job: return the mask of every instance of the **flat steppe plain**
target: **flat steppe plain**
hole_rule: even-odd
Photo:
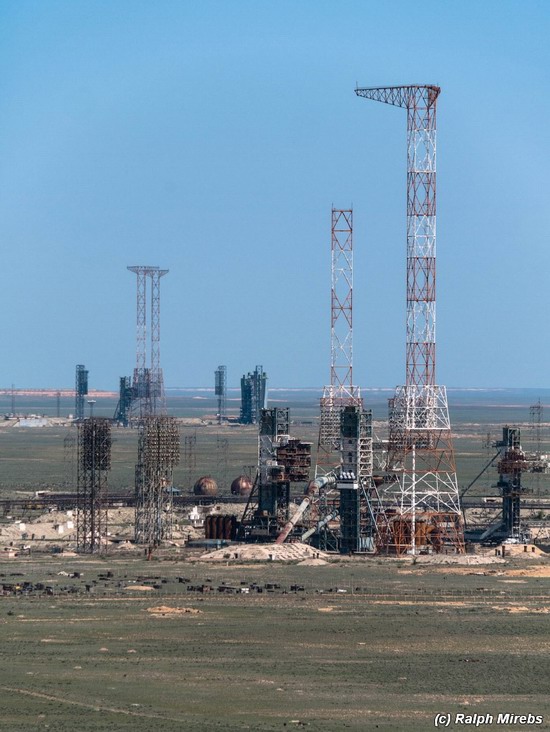
[[[285,730],[304,727],[311,730],[432,730],[437,712],[544,714],[542,729],[550,729],[549,656],[550,560],[520,558],[497,564],[462,566],[385,559],[346,559],[320,566],[266,564],[204,564],[193,559],[159,560],[65,557],[17,558],[1,565],[1,583],[42,582],[52,589],[50,595],[34,591],[27,595],[0,597],[0,728],[14,732],[112,730]],[[237,588],[253,586],[248,594],[227,594],[216,589],[223,584]],[[187,589],[204,584],[213,588],[209,594]],[[265,584],[280,585],[268,593]],[[501,724],[497,729],[519,729]]]

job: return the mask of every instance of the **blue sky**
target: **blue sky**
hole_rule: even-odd
[[[364,387],[391,386],[404,381],[406,118],[403,110],[356,98],[354,86],[430,83],[442,86],[438,109],[438,382],[453,386],[545,386],[548,382],[550,347],[547,336],[550,210],[550,94],[550,4],[546,2],[386,2],[352,1],[130,1],[2,0],[0,7],[0,234],[2,254],[0,386],[70,387],[76,362],[90,368],[90,387],[117,389],[118,376],[131,373],[135,360],[135,277],[125,270],[130,264],[149,264],[171,269],[162,282],[162,362],[168,386],[211,385],[217,364],[227,363],[229,385],[261,362],[274,386],[321,386],[329,376],[330,209],[353,206],[355,226],[354,353],[355,381]]]

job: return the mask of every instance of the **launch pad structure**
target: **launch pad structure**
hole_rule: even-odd
[[[463,527],[451,434],[446,388],[436,383],[436,107],[440,89],[436,86],[426,85],[356,88],[357,96],[404,108],[407,114],[407,252],[406,285],[407,316],[406,325],[406,383],[397,388],[389,407],[388,481],[383,497],[387,507],[388,529],[381,536],[378,552],[400,554],[408,552],[414,554],[420,551],[464,551]]]
[[[353,384],[353,209],[332,209],[331,216],[331,306],[330,325],[331,329],[330,346],[330,383],[324,387],[320,405],[320,421],[316,469],[316,476],[324,475],[331,472],[340,462],[340,426],[342,410],[347,406],[361,406],[362,402],[359,388]]]
[[[132,425],[136,426],[143,417],[166,414],[166,406],[163,373],[160,363],[160,280],[170,271],[156,266],[128,266],[128,270],[136,274],[137,282],[137,329],[136,363],[132,380],[128,377],[120,377],[119,400],[113,420],[124,426]],[[149,347],[147,336],[148,288],[150,292],[150,308]]]
[[[76,421],[80,421],[84,419],[85,403],[85,397],[88,393],[88,371],[83,364],[78,364],[76,367],[75,380],[75,413],[74,417]]]
[[[136,499],[135,522],[135,540],[137,544],[145,545],[151,548],[158,547],[162,541],[172,539],[173,491],[172,479],[174,467],[179,463],[180,453],[179,431],[175,418],[163,415],[144,417],[139,423],[138,455],[135,474],[135,493]]]
[[[111,423],[109,419],[93,417],[82,420],[78,425],[77,460],[77,550],[83,553],[99,553],[104,545],[107,529],[107,504],[106,500],[108,492],[107,474],[111,467]]]

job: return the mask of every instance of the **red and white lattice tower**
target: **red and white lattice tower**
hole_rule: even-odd
[[[446,389],[436,383],[436,105],[440,87],[426,85],[403,86],[355,89],[357,96],[404,108],[407,112],[407,265],[406,384],[396,388],[395,396],[390,402],[390,422],[388,469],[399,479],[388,489],[387,496],[393,498],[395,514],[381,550],[413,553],[422,549],[440,551],[449,548],[459,551],[464,549],[462,518],[452,443]]]
[[[326,473],[340,462],[339,446],[340,442],[340,417],[344,406],[361,405],[360,390],[353,383],[353,213],[351,209],[344,210],[332,209],[331,244],[331,264],[332,268],[331,289],[331,345],[330,384],[325,386],[321,400],[321,409],[317,466],[317,474]]]

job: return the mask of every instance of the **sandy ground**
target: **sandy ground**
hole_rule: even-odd
[[[320,559],[326,562],[330,559],[329,555],[303,543],[293,543],[289,544],[277,545],[244,544],[234,545],[227,549],[222,549],[203,554],[198,561],[217,562],[237,562],[254,560],[259,561],[291,561],[313,559]]]

